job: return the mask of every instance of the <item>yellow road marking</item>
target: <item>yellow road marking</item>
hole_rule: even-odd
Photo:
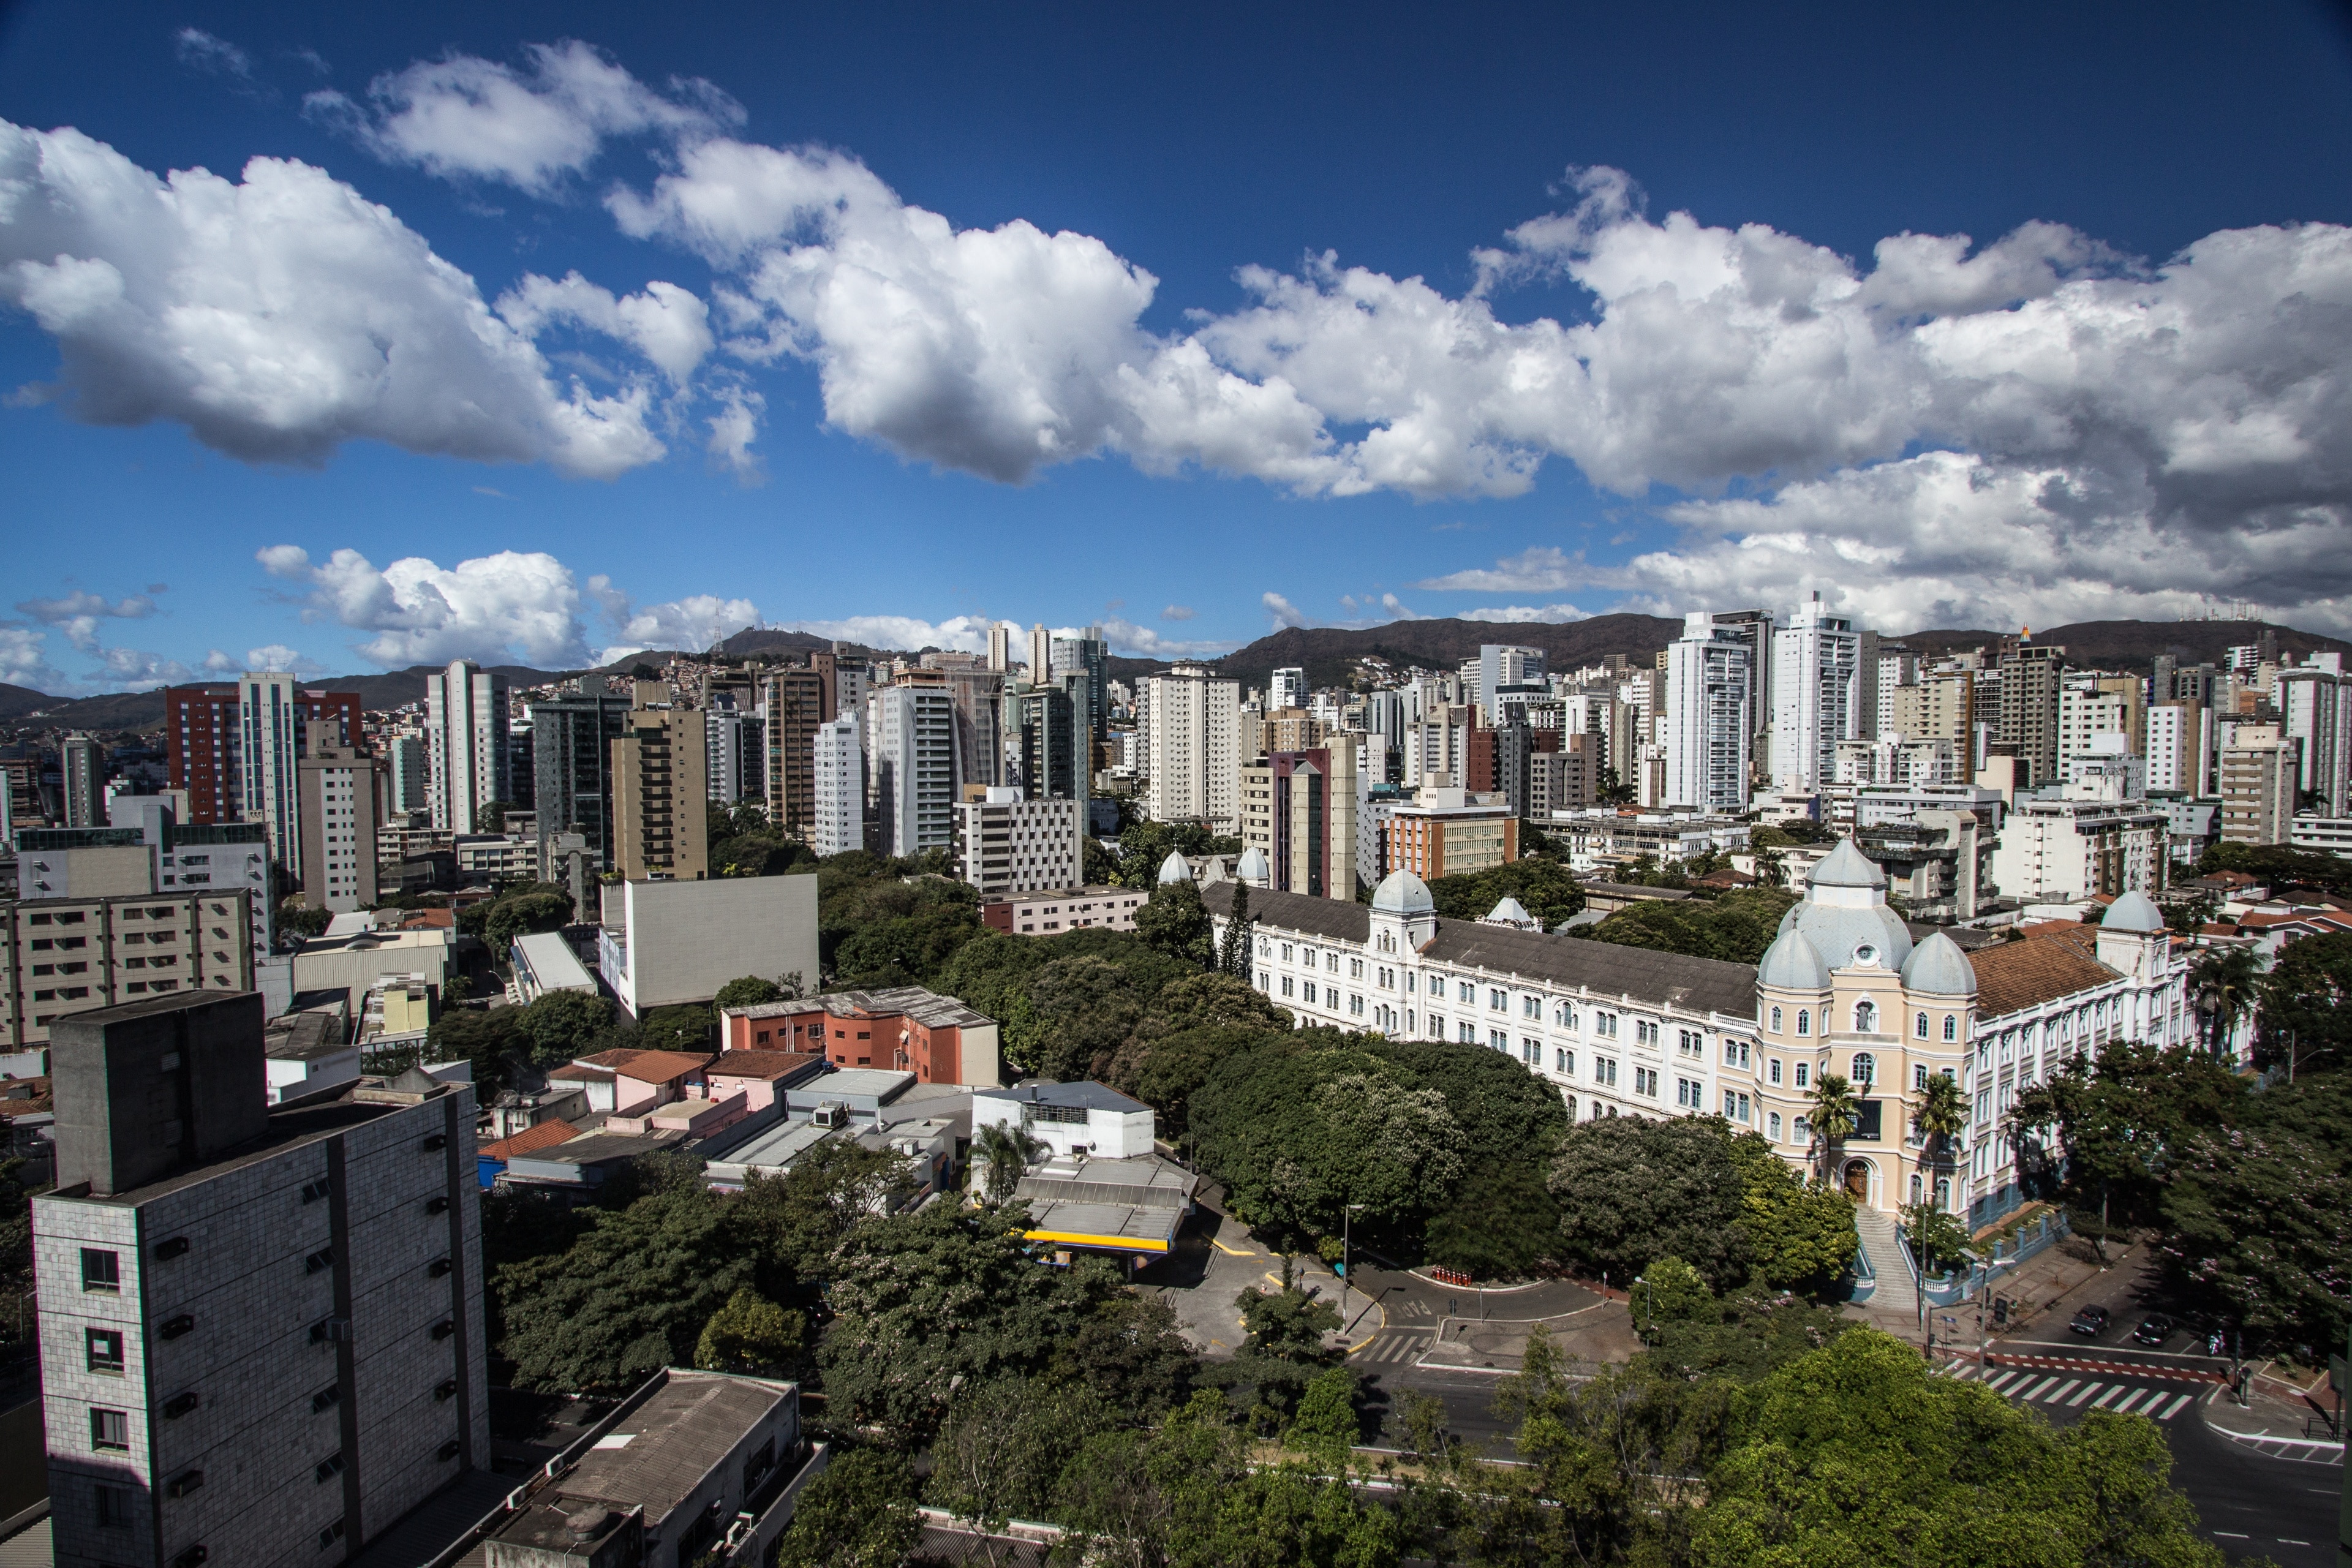
[[[1214,1237],[1209,1237],[1212,1245],[1230,1256],[1245,1258],[1260,1256],[1255,1252],[1229,1246]]]

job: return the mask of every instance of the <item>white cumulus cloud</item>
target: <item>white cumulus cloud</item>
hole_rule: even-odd
[[[1480,607],[1461,612],[1459,618],[1487,622],[1561,624],[1590,618],[1590,613],[1571,604],[1558,603],[1543,605],[1513,605]]]
[[[306,618],[326,620],[373,635],[354,646],[357,652],[383,668],[440,663],[462,658],[501,663],[519,659],[540,668],[578,667],[588,662],[581,619],[581,595],[571,570],[550,554],[509,551],[459,562],[447,568],[424,557],[404,557],[380,570],[357,550],[339,548],[321,564],[297,545],[264,548],[257,557],[272,575],[302,586]]]
[[[897,615],[864,615],[827,620],[798,620],[777,623],[778,629],[795,631],[882,650],[912,651],[928,647],[949,651],[986,652],[989,620],[983,616],[958,616],[936,623]]]
[[[72,412],[93,424],[183,423],[205,445],[249,461],[318,462],[346,440],[374,437],[416,452],[489,461],[547,461],[569,474],[607,478],[662,457],[664,446],[648,426],[649,390],[632,383],[600,396],[578,383],[561,387],[536,347],[487,308],[473,282],[387,211],[318,169],[287,159],[254,158],[236,184],[197,168],[159,178],[76,130],[38,132],[0,121],[0,302],[24,310],[58,340]]]
[[[1112,649],[1132,657],[1169,659],[1208,657],[1230,651],[1234,645],[1230,640],[1171,638],[1151,628],[1116,616],[1100,623],[1107,643]]]
[[[751,600],[702,594],[637,608],[602,574],[588,579],[588,592],[615,626],[617,641],[602,651],[599,662],[610,663],[628,655],[651,649],[699,652],[741,630],[761,625],[757,608]]]
[[[1309,619],[1295,604],[1280,594],[1267,590],[1261,596],[1262,605],[1271,618],[1271,629],[1276,631],[1291,627],[1299,627],[1310,625]]]
[[[305,106],[314,117],[344,130],[385,161],[415,164],[443,177],[500,181],[541,195],[589,167],[607,137],[649,132],[692,136],[741,121],[740,106],[704,80],[676,81],[667,95],[649,89],[584,42],[530,46],[521,69],[457,53],[375,78],[362,104],[331,89],[310,94]]]

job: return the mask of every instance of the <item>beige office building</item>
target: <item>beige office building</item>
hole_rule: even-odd
[[[625,880],[702,880],[709,875],[708,836],[707,740],[704,713],[698,710],[664,708],[632,710],[621,736],[613,742],[614,867]]]

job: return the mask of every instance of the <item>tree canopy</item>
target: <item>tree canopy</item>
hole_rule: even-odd
[[[1585,892],[1568,868],[1556,860],[1529,858],[1500,865],[1483,871],[1440,878],[1428,884],[1437,914],[1445,918],[1470,921],[1483,919],[1506,897],[1515,898],[1549,931],[1585,909]]]
[[[1712,900],[1642,900],[1619,910],[1596,924],[1572,928],[1571,935],[1631,946],[1752,964],[1759,962],[1776,936],[1780,919],[1798,899],[1779,888],[1758,888],[1730,892]]]

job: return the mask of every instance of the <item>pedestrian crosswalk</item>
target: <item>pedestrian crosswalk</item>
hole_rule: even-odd
[[[1383,1332],[1376,1335],[1352,1355],[1351,1360],[1360,1363],[1408,1363],[1418,1360],[1431,1342],[1431,1336],[1424,1332]]]
[[[2177,1381],[2151,1384],[2138,1381],[2104,1380],[2095,1376],[2044,1373],[2037,1369],[2017,1370],[1996,1367],[1981,1368],[1970,1363],[1950,1363],[1938,1369],[1938,1373],[1960,1381],[1979,1381],[1990,1390],[2017,1403],[2070,1411],[2095,1410],[2140,1415],[2160,1422],[2172,1421],[2204,1391],[2200,1387],[2185,1392]]]

